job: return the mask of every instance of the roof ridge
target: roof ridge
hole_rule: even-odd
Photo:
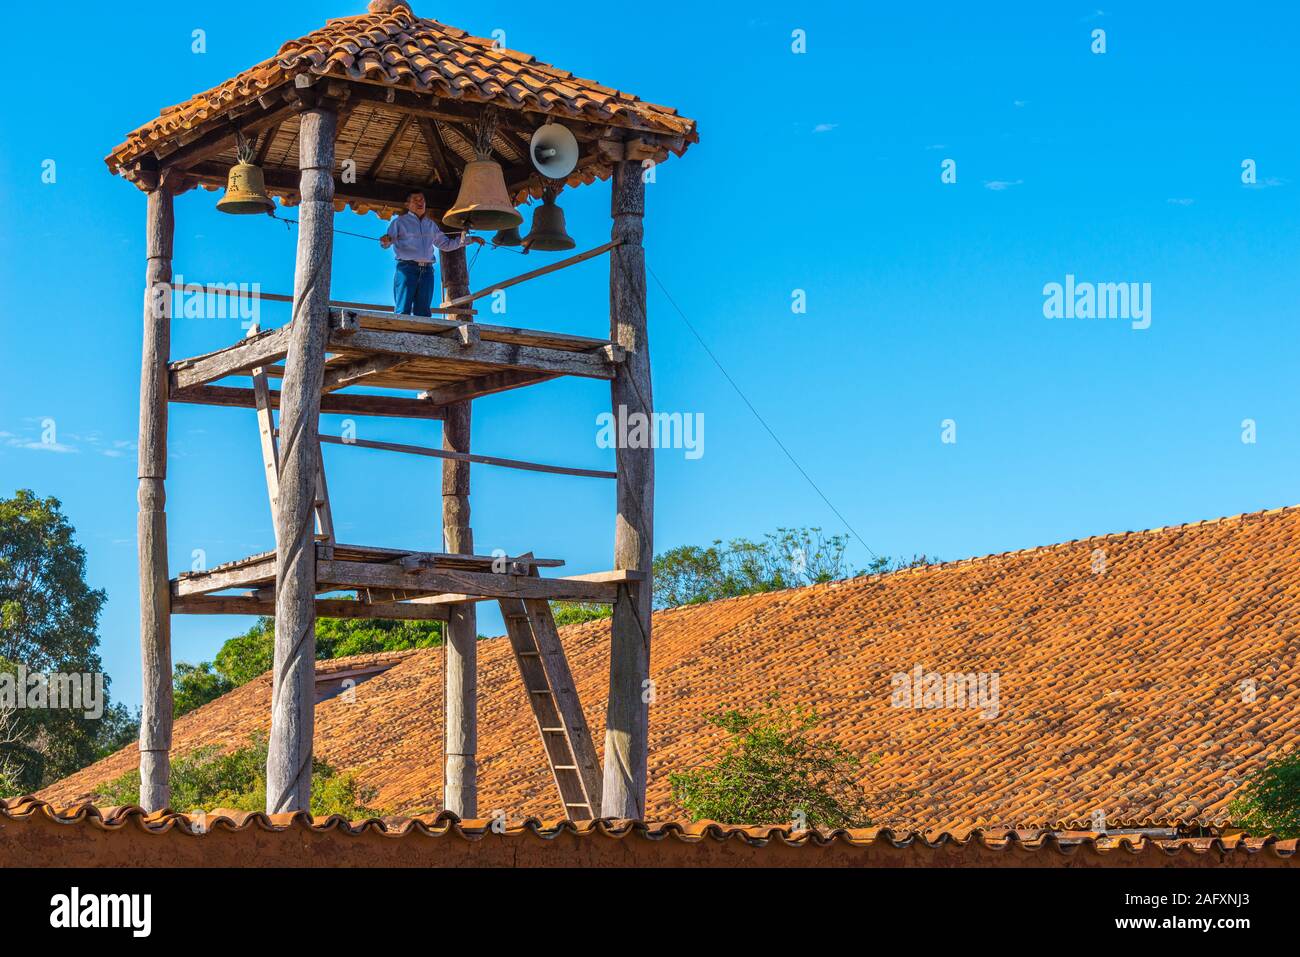
[[[1188,528],[1216,525],[1277,515],[1300,510],[1300,504],[1295,504],[1145,529],[1103,533],[1052,543],[903,568],[823,582],[722,598],[696,604],[688,604],[658,611],[657,614],[673,613],[699,607],[715,606],[730,602],[751,601],[762,597],[843,587],[850,584],[865,583],[909,575],[932,574],[963,566],[990,563],[997,560],[1028,556],[1097,542],[1156,535],[1161,533],[1181,531]]]

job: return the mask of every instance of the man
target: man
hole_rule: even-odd
[[[470,244],[483,245],[484,239],[466,234],[455,238],[447,236],[427,212],[426,198],[421,191],[411,191],[406,200],[407,211],[393,219],[385,236],[379,240],[383,248],[395,247],[396,271],[394,286],[395,309],[398,314],[430,317],[436,280],[434,248],[450,253]]]

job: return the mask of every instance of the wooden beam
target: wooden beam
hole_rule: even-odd
[[[321,396],[320,414],[353,415],[432,420],[440,420],[443,414],[441,409],[424,400],[390,396],[343,394],[329,394]],[[242,408],[256,408],[255,394],[252,389],[218,386],[199,386],[170,394],[170,401],[177,403]],[[270,390],[268,396],[271,408],[279,410],[281,398],[280,391]]]
[[[270,148],[278,135],[283,123],[279,122],[271,125],[262,135],[262,140],[258,148],[255,158],[255,165],[260,167],[265,165]]]
[[[295,114],[296,105],[283,99],[282,92],[271,110],[254,101],[246,112],[254,116],[245,122],[238,114],[227,115],[216,125],[208,129],[176,139],[155,149],[162,166],[175,168],[194,174],[197,167],[203,165],[222,166],[211,159],[236,145],[239,131],[250,139],[265,129],[276,128]],[[164,152],[169,145],[173,147],[170,152]]]
[[[336,197],[341,202],[402,208],[411,189],[409,184],[374,179],[359,175],[353,183],[338,183]],[[300,196],[297,180],[291,171],[269,167],[263,169],[267,188],[278,193]],[[229,170],[225,164],[208,161],[197,164],[186,171],[201,182],[218,186],[226,185]],[[456,191],[439,188],[426,188],[425,192],[432,212],[439,217],[455,203]]]
[[[365,380],[380,374],[391,371],[402,365],[405,360],[400,357],[390,356],[376,356],[361,359],[356,361],[327,368],[323,379],[323,393],[329,393],[354,385],[365,384]]]
[[[182,576],[170,585],[172,598],[183,599],[198,595],[204,595],[235,588],[245,588],[276,581],[277,558],[272,554],[233,564],[228,567],[220,567],[206,573]]]
[[[278,509],[274,686],[267,772],[267,814],[310,810],[315,694],[314,668],[317,565],[315,542],[315,507],[320,450],[318,428],[329,325],[335,188],[334,171],[337,112],[328,106],[314,106],[301,114],[299,144],[300,192],[299,224],[294,289],[294,310],[281,403],[281,467]]]
[[[252,378],[260,445],[263,454],[265,478],[273,528],[278,531],[279,461],[277,434],[266,375],[262,369],[256,367],[253,371]]]
[[[522,345],[571,352],[603,355],[608,362],[622,361],[622,352],[609,340],[545,331],[468,322],[438,317],[421,317],[397,315],[390,312],[378,313],[352,309],[335,310],[334,327],[337,331],[353,332],[363,330],[447,334],[467,330],[477,333],[478,338],[484,341]],[[457,314],[475,315],[471,311]],[[453,310],[433,310],[449,312]]]
[[[287,355],[293,330],[289,324],[248,338],[236,345],[212,354],[178,361],[171,364],[171,386],[178,391],[214,382],[233,375],[250,373],[253,368],[270,366]]]
[[[528,576],[438,568],[405,569],[400,565],[367,563],[335,560],[318,562],[319,585],[341,589],[376,588],[426,592],[431,595],[461,595],[492,599],[507,598],[612,603],[625,585],[564,578],[535,578]]]
[[[638,587],[649,578],[645,573],[622,570],[611,570],[602,572],[564,576],[564,581],[570,583],[580,583],[615,586],[626,584],[633,588]],[[409,599],[412,603],[436,605],[476,603],[497,600],[490,597],[457,593],[445,593]],[[612,604],[612,599],[592,599],[591,603]],[[556,599],[566,601],[572,599]]]
[[[391,112],[405,112],[450,124],[473,125],[480,119],[483,104],[458,105],[455,101],[444,98],[434,99],[427,95],[363,81],[355,83],[352,98],[359,102],[369,102]],[[625,112],[619,119],[628,121],[611,125],[591,123],[567,117],[559,118],[581,141],[594,141],[608,135],[611,129],[633,128],[649,130],[648,124]],[[503,108],[498,111],[500,128],[516,130],[529,136],[549,118],[544,112],[533,110],[512,110]]]
[[[654,507],[654,452],[647,442],[643,448],[620,447],[616,450],[618,478],[614,557],[615,568],[642,572],[648,577],[638,588],[618,584],[611,625],[610,684],[606,720],[602,813],[603,817],[645,819],[649,707],[646,695],[650,667]],[[612,238],[619,243],[610,256],[610,298],[611,336],[627,353],[611,385],[613,415],[653,413],[650,358],[647,330],[645,257],[642,245],[645,191],[639,162],[622,162],[616,166],[612,194]]]
[[[410,115],[403,115],[399,119],[393,133],[381,148],[374,161],[369,168],[368,177],[373,180],[379,178],[382,169],[395,147],[409,127],[413,119]]]
[[[499,372],[473,378],[432,389],[420,394],[420,398],[436,406],[442,406],[545,382],[550,381],[556,377],[548,374],[515,372]]]
[[[186,292],[200,292],[210,295],[226,295],[263,301],[292,303],[294,298],[290,295],[271,293],[213,283],[186,282],[183,288]],[[375,304],[337,300],[330,300],[330,306],[334,309],[361,310],[379,313],[393,313],[393,305]],[[475,315],[474,310],[433,308],[430,311],[435,314]]]
[[[457,182],[457,177],[453,175],[446,154],[445,146],[440,133],[432,120],[427,117],[419,116],[418,120],[421,132],[431,157],[431,161],[439,177],[439,185],[449,189],[453,183]]]
[[[443,305],[446,310],[469,304],[493,293],[589,260],[612,250],[621,244],[622,240],[615,240],[596,248],[500,282],[476,292],[450,300]]]
[[[164,175],[158,187],[149,193],[146,220],[147,258],[143,326],[138,454],[138,512],[137,529],[141,627],[142,705],[139,743],[141,781],[139,803],[148,812],[162,811],[170,801],[170,751],[172,743],[173,709],[169,581],[167,551],[166,491],[171,289],[174,230],[174,205],[169,176]]]
[[[328,444],[396,452],[436,458],[451,461],[486,465],[553,474],[581,477],[616,479],[617,473],[605,471],[553,466],[516,460],[401,444],[356,439],[346,440],[337,437],[321,435],[320,441]],[[461,551],[462,547],[448,543],[446,547],[454,551]]]
[[[445,606],[398,603],[371,603],[350,600],[318,599],[316,603],[316,617],[349,620],[442,621],[446,621],[449,613]],[[275,602],[248,596],[196,596],[177,601],[173,607],[173,614],[194,615],[240,615],[274,617]]]
[[[477,610],[472,604],[450,608],[444,651],[445,680],[444,695],[444,807],[463,818],[478,817],[477,767],[478,667]],[[471,479],[467,457],[470,449],[472,412],[470,402],[461,402],[446,406],[442,438],[444,461],[442,480],[441,518],[444,546],[449,552],[473,553],[470,495]],[[440,264],[444,301],[463,294],[469,290],[469,273],[465,248],[443,254]]]
[[[609,380],[614,377],[614,366],[607,362],[604,356],[568,352],[552,349],[485,341],[467,346],[440,337],[410,333],[363,330],[348,334],[337,331],[331,336],[331,346],[342,350],[367,352],[421,359],[442,359],[476,363],[506,370],[534,372]]]

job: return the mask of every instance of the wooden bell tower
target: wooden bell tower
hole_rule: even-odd
[[[146,271],[139,455],[139,537],[142,655],[141,804],[152,812],[168,805],[172,717],[171,615],[183,614],[274,615],[275,652],[267,812],[309,810],[315,698],[315,623],[318,616],[445,621],[445,806],[465,818],[477,816],[477,603],[497,601],[566,817],[640,818],[645,809],[655,466],[651,448],[617,448],[614,472],[559,468],[478,455],[470,450],[473,400],[571,375],[609,383],[614,414],[652,413],[643,238],[646,169],[697,141],[694,122],[413,13],[404,2],[376,2],[368,15],[333,20],[278,55],[135,131],[108,159],[109,167],[147,192]],[[533,168],[529,137],[545,121],[567,125],[580,143],[580,160],[566,187],[612,182],[611,241],[558,262],[545,262],[519,276],[472,292],[464,250],[441,257],[443,302],[431,318],[394,314],[390,308],[334,300],[331,279],[336,212],[393,214],[411,189],[422,189],[438,217],[452,205],[465,164],[473,160],[477,122],[494,109],[492,146],[514,202],[540,198],[548,184]],[[260,296],[293,302],[289,323],[253,333],[214,353],[174,361],[170,354],[174,195],[196,187],[220,188],[242,142],[252,145],[270,192],[299,210],[293,297]],[[166,522],[167,416],[171,402],[254,410],[264,461],[277,549],[172,578],[168,570]],[[358,441],[342,444],[442,458],[442,550],[398,550],[337,542],[321,450],[321,413],[441,421],[441,448]],[[608,478],[617,482],[613,570],[592,575],[552,577],[563,562],[522,554],[503,561],[474,553],[470,499],[474,463]],[[479,323],[474,304],[484,296],[603,255],[609,258],[609,334],[596,338]],[[603,773],[550,609],[553,600],[611,603],[613,608]]]

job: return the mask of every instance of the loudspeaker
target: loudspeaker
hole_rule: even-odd
[[[579,146],[575,136],[568,128],[556,123],[547,123],[538,129],[532,137],[530,153],[535,168],[546,177],[557,180],[564,179],[576,168],[579,156]]]

